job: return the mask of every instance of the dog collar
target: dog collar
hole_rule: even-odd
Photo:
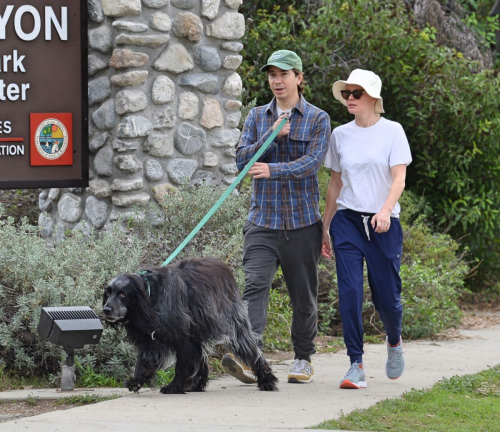
[[[139,271],[138,273],[143,279],[147,286],[147,290],[149,298],[151,295],[151,291],[149,281],[147,275],[148,272],[143,270],[144,271]]]

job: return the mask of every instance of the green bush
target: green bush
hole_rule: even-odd
[[[403,333],[405,339],[413,339],[432,336],[445,329],[458,324],[461,313],[457,304],[460,292],[454,284],[455,280],[450,281],[448,272],[443,273],[432,267],[424,265],[420,261],[416,261],[409,265],[404,263],[401,267],[401,276],[403,283],[402,303],[404,308]]]
[[[499,156],[500,150],[500,80],[498,70],[484,70],[477,64],[466,59],[462,53],[436,43],[435,28],[418,29],[403,0],[387,0],[383,1],[357,0],[346,2],[327,0],[316,2],[279,2],[273,7],[266,1],[260,0],[257,6],[248,6],[253,22],[244,37],[244,60],[241,73],[250,98],[256,97],[259,106],[272,98],[265,76],[259,69],[274,50],[285,48],[293,49],[302,57],[309,85],[305,98],[330,113],[333,128],[352,119],[343,105],[335,101],[331,93],[331,84],[339,79],[345,79],[352,69],[361,68],[373,70],[381,76],[386,117],[402,124],[408,136],[414,160],[408,169],[407,189],[424,198],[428,204],[424,210],[430,224],[461,239],[462,244],[469,247],[472,254],[483,261],[476,278],[471,280],[472,285],[481,289],[500,287],[500,264],[497,259],[500,249],[500,225],[498,221],[500,209],[500,193],[497,186],[500,182]]]
[[[36,331],[42,306],[70,306],[87,305],[101,315],[103,291],[111,279],[119,273],[136,271],[140,268],[160,266],[208,211],[222,193],[221,189],[205,186],[193,190],[183,189],[161,198],[161,206],[148,208],[148,218],[141,217],[141,213],[127,221],[128,229],[124,230],[117,224],[109,231],[87,237],[80,232],[74,232],[58,243],[49,246],[38,234],[38,228],[28,223],[25,218],[17,225],[12,217],[4,217],[4,209],[0,206],[0,309],[0,366],[9,371],[32,375],[49,372],[57,379],[60,372],[60,362],[65,356],[62,348],[41,340]],[[223,259],[232,267],[240,287],[244,286],[244,275],[241,269],[242,253],[242,228],[247,215],[248,193],[229,197],[209,222],[175,260],[186,257],[213,256]],[[123,329],[119,326],[115,329],[106,324],[100,344],[77,350],[76,357],[79,367],[77,374],[82,384],[111,378],[114,383],[122,381],[128,376],[135,363],[136,351],[126,340]]]
[[[95,359],[89,357],[91,356],[87,356],[86,366],[84,366],[77,360],[75,364],[77,380],[75,385],[78,387],[90,388],[95,387],[121,387],[121,384],[115,377],[98,373],[95,372]],[[59,375],[55,375],[57,380],[59,379]]]
[[[116,226],[110,231],[97,236],[85,237],[77,231],[57,244],[50,246],[38,234],[38,229],[23,219],[19,225],[14,225],[13,217],[0,221],[0,302],[0,342],[1,364],[12,370],[30,374],[42,371],[58,373],[63,353],[61,348],[40,339],[36,331],[42,306],[88,305],[99,314],[102,307],[102,294],[108,282],[118,273],[136,270],[144,251],[138,239],[127,234]],[[90,356],[98,371],[122,378],[132,366],[132,348],[123,341],[124,335],[119,331],[106,329],[98,347],[88,346],[78,352],[78,357]],[[0,220],[4,210],[0,206]]]
[[[459,243],[446,234],[432,232],[423,215],[416,216],[418,209],[416,200],[412,199],[410,194],[406,194],[401,201],[402,207],[406,208],[402,223],[404,234],[404,241],[401,271],[401,276],[403,283],[404,329],[406,338],[418,338],[433,335],[460,322],[461,313],[458,304],[461,295],[465,292],[464,281],[469,271],[469,267],[465,260],[464,253],[460,251]]]
[[[209,186],[203,186],[195,188],[189,187],[173,190],[166,195],[159,197],[159,205],[152,205],[148,212],[152,217],[146,219],[142,218],[132,222],[131,226],[134,231],[143,241],[147,252],[142,259],[142,266],[159,266],[169,257],[212,207],[223,192],[220,188]],[[243,238],[242,229],[247,218],[249,205],[249,190],[244,190],[240,193],[234,193],[222,204],[214,215],[183,250],[179,254],[175,260],[191,257],[211,256],[219,258],[226,262],[232,269],[239,286],[244,287],[244,274],[241,267]]]
[[[292,350],[290,330],[292,319],[292,311],[288,294],[285,287],[279,287],[281,288],[271,289],[269,299],[267,326],[263,335],[263,341],[265,350],[283,350],[288,351]]]

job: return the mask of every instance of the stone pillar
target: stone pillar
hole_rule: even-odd
[[[235,147],[239,139],[241,79],[236,71],[243,59],[239,53],[244,46],[239,42],[245,31],[245,19],[237,10],[243,0],[88,0],[89,35],[89,120],[90,184],[88,188],[44,189],[39,198],[40,209],[45,212],[39,218],[43,236],[61,238],[66,230],[106,229],[109,223],[134,214],[132,207],[144,206],[167,189],[185,184],[232,184],[237,171],[235,163]]]

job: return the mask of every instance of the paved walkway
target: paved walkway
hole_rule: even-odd
[[[366,408],[383,399],[398,397],[409,390],[429,387],[442,378],[478,372],[500,363],[500,326],[486,329],[460,331],[465,339],[439,342],[420,341],[404,344],[406,367],[404,375],[396,381],[387,380],[384,371],[386,355],[385,345],[367,345],[364,359],[367,375],[368,388],[360,390],[342,390],[338,388],[339,382],[348,369],[348,361],[345,352],[318,355],[313,359],[316,372],[314,383],[308,384],[287,384],[286,379],[288,364],[273,366],[280,380],[280,392],[259,392],[255,386],[243,385],[230,376],[211,382],[206,392],[183,395],[163,395],[156,391],[147,391],[125,397],[96,404],[24,418],[0,424],[0,431],[66,432],[115,431],[125,432],[140,431],[199,432],[252,431],[269,432],[289,429],[302,430],[358,408]],[[0,393],[0,399],[27,397],[30,393],[34,396],[45,397],[32,391]],[[97,389],[90,394],[105,391]]]

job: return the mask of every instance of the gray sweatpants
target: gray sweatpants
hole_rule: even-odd
[[[293,313],[291,329],[292,342],[296,358],[307,359],[316,352],[314,342],[317,332],[318,265],[322,241],[322,223],[319,221],[313,225],[300,229],[287,231],[267,229],[247,222],[243,229],[244,236],[243,265],[246,278],[243,300],[247,302],[250,321],[254,332],[261,336],[267,323],[267,309],[271,284],[278,266],[281,266],[291,301]]]

